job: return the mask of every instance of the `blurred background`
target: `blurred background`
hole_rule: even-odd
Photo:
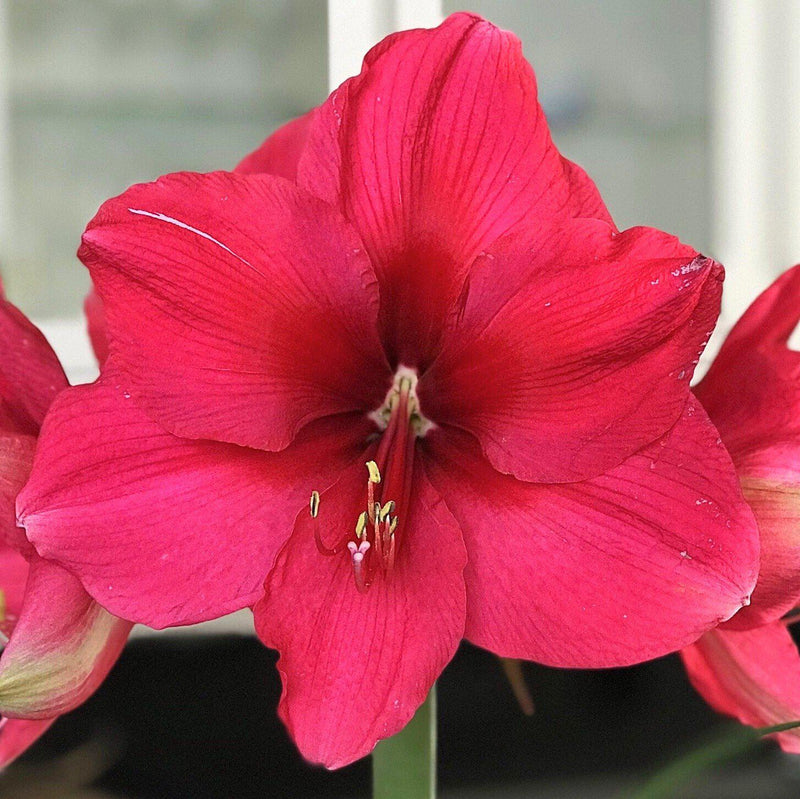
[[[322,0],[0,0],[0,267],[9,297],[45,329],[75,380],[92,379],[93,365],[79,316],[89,277],[74,256],[82,229],[104,199],[168,171],[230,169],[275,127],[322,101],[328,88],[329,6]],[[667,230],[729,267],[721,330],[728,328],[759,290],[800,257],[800,4],[787,0],[733,3],[680,0],[534,1],[473,0],[469,8],[518,34],[538,75],[541,98],[560,150],[592,174],[620,228],[643,223]],[[60,721],[26,758],[0,779],[2,796],[238,797],[369,796],[369,764],[361,763],[332,775],[301,763],[275,716],[279,687],[272,654],[244,634],[251,625],[246,613],[198,631],[137,636],[104,686],[87,705]],[[620,671],[568,673],[531,666],[527,669],[538,710],[531,719],[520,714],[494,658],[467,646],[441,679],[441,778],[444,796],[614,796],[661,763],[695,744],[719,721],[691,691],[675,658]],[[798,763],[768,746],[676,796],[791,797],[800,792]],[[444,14],[464,7],[444,0]]]

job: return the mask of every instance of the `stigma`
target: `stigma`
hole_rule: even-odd
[[[313,491],[308,510],[314,522],[314,535],[317,549],[325,556],[345,556],[349,558],[355,585],[360,592],[366,592],[377,579],[387,579],[394,571],[412,495],[412,480],[416,441],[435,426],[420,413],[416,390],[417,374],[412,370],[401,366],[383,404],[369,415],[380,431],[378,445],[373,459],[365,462],[366,476],[361,508],[356,507],[355,520],[351,530],[342,532],[334,547],[327,547],[322,539],[320,519],[320,494]]]

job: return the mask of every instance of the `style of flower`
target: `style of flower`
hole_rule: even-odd
[[[0,765],[7,765],[43,733],[58,716],[76,707],[96,689],[116,660],[128,636],[131,624],[113,617],[92,600],[76,578],[59,565],[40,558],[15,522],[15,497],[29,476],[36,442],[45,413],[55,396],[68,385],[56,356],[39,331],[11,304],[0,298],[0,532],[0,628],[5,644],[0,662]]]
[[[800,264],[787,271],[755,301],[732,330],[705,378],[696,388],[696,394],[714,422],[736,466],[745,497],[753,509],[761,533],[761,566],[751,605],[681,653],[692,683],[711,705],[751,726],[768,726],[800,719],[800,656],[786,625],[794,619],[781,617],[800,603],[800,352],[788,348],[788,338],[800,320]],[[787,751],[800,753],[800,732],[795,729],[777,735],[780,745]]]
[[[319,108],[277,133],[233,173],[169,175],[106,202],[86,229],[79,254],[91,273],[106,312],[111,350],[98,383],[62,393],[46,423],[33,475],[17,506],[35,548],[75,572],[94,599],[121,617],[158,627],[196,622],[254,604],[257,634],[281,653],[281,716],[305,757],[333,768],[351,762],[406,724],[464,637],[502,656],[576,668],[630,664],[681,648],[746,604],[757,573],[758,533],[717,432],[689,391],[689,380],[718,314],[722,268],[670,236],[647,227],[618,232],[592,181],[554,148],[518,39],[473,15],[455,14],[438,28],[392,35],[367,54],[361,74],[345,83]]]

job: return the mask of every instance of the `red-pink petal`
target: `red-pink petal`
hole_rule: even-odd
[[[313,114],[313,110],[285,124],[272,133],[258,148],[247,156],[236,166],[235,171],[244,174],[271,174],[281,176],[293,181],[296,179],[299,159],[307,139]]]
[[[746,469],[741,469],[740,480],[744,495],[754,512],[761,534],[761,563],[758,580],[750,606],[746,608],[731,621],[731,626],[744,629],[773,621],[800,604],[800,446],[794,446],[794,452],[772,458],[770,451],[763,453],[766,459],[771,459],[777,464],[794,464],[794,473],[790,478],[785,471],[768,476],[758,476]]]
[[[800,602],[800,352],[788,349],[788,338],[800,319],[800,269],[799,265],[785,273],[753,303],[731,332],[705,378],[696,388],[696,393],[717,427],[736,465],[745,496],[753,509],[761,531],[761,570],[751,605],[733,620],[738,628],[760,625],[778,618]]]
[[[53,724],[56,718],[41,720],[13,719],[0,719],[0,769],[4,768],[22,754]]]
[[[0,607],[0,633],[9,638],[21,611],[29,569],[28,561],[14,548],[4,545],[0,545],[0,596],[2,600]]]
[[[36,440],[34,436],[22,433],[8,433],[0,432],[0,540],[20,553],[30,554],[33,550],[22,529],[16,525],[16,498],[29,477],[33,462]]]
[[[580,168],[564,160],[553,145],[537,95],[536,79],[517,38],[474,15],[454,14],[435,30],[411,30],[389,37],[367,54],[361,74],[336,89],[314,117],[298,169],[298,184],[341,208],[361,236],[381,283],[382,327],[391,359],[422,368],[435,351],[438,331],[474,257],[516,224],[533,216],[541,223],[577,215],[611,220],[595,186]]]
[[[755,300],[731,331],[705,377],[695,388],[695,392],[722,435],[726,445],[735,461],[770,446],[793,444],[800,451],[800,352],[788,348],[787,341],[800,320],[800,264],[786,272]]]
[[[256,630],[265,644],[280,651],[279,667],[284,683],[279,712],[304,757],[335,769],[368,754],[379,740],[393,735],[407,723],[455,652],[464,631],[465,598],[463,576],[465,554],[460,532],[454,520],[420,469],[415,472],[410,515],[404,519],[394,571],[386,579],[379,576],[364,594],[356,589],[349,552],[325,557],[317,549],[309,513],[300,514],[292,537],[280,554],[265,584],[266,596],[255,606]],[[358,460],[322,498],[320,514],[327,526],[349,533],[358,515],[357,497],[363,495],[366,457]]]
[[[523,482],[499,474],[483,461],[475,443],[454,431],[436,430],[425,439],[425,450],[432,464],[431,479],[462,528],[469,559],[465,575],[468,597],[466,637],[502,656],[529,659],[550,665],[586,668],[624,665],[656,657],[682,647],[740,608],[754,586],[758,565],[758,535],[751,512],[742,499],[730,460],[700,406],[693,401],[671,433],[609,472],[585,482],[547,486]]]
[[[124,373],[121,382],[154,419],[178,436],[212,439],[272,450],[285,448],[304,424],[326,415],[380,406],[391,379],[375,330],[379,289],[357,236],[336,211],[281,179],[269,175],[198,174],[180,173],[134,187],[104,204],[85,232],[79,254],[90,269],[105,308],[112,356]]]
[[[113,614],[156,627],[190,623],[216,617],[254,603],[278,549],[290,534],[297,511],[307,505],[311,490],[328,484],[361,447],[372,425],[368,420],[348,416],[323,419],[305,428],[292,446],[276,454],[215,442],[180,439],[165,432],[116,387],[111,374],[95,385],[67,390],[56,402],[44,426],[31,479],[20,496],[17,511],[40,555],[53,559],[77,575],[91,595]]]
[[[32,560],[21,614],[0,659],[0,712],[3,716],[43,719],[53,718],[75,708],[89,697],[106,677],[126,643],[132,624],[113,616],[94,602],[74,576],[56,564],[34,556]]]
[[[470,273],[459,314],[451,319],[441,354],[418,386],[424,414],[438,422],[460,426],[478,437],[489,460],[499,471],[536,482],[562,482],[589,478],[608,470],[667,431],[677,421],[685,404],[694,367],[717,318],[723,268],[672,237],[650,228],[636,228],[620,233],[598,220],[570,220],[547,230],[532,224],[526,238],[510,236],[476,261]]]
[[[108,357],[109,347],[107,326],[103,304],[94,286],[84,300],[84,312],[86,316],[88,333],[95,356],[100,366],[104,364]]]
[[[0,300],[0,403],[0,428],[36,435],[46,412],[55,396],[67,385],[67,380],[57,357],[41,333],[16,307],[4,300]]]
[[[788,631],[779,620],[770,624],[744,631],[734,631],[722,628],[708,632],[693,645],[682,650],[681,654],[692,684],[708,703],[721,712],[739,719],[742,723],[756,727],[770,726],[800,719],[800,655]],[[786,752],[800,753],[800,730],[794,729],[774,736]]]
[[[38,433],[43,419],[54,397],[67,386],[67,381],[58,359],[42,334],[18,309],[6,301],[0,299],[0,405],[0,540],[26,556],[33,551],[23,532],[16,524],[15,502],[17,495],[29,476]],[[0,590],[6,587],[0,582]]]

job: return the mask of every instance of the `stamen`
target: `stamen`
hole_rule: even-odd
[[[331,548],[327,547],[322,540],[321,535],[320,525],[318,517],[320,505],[320,497],[318,491],[313,491],[311,495],[309,506],[311,518],[315,521],[313,522],[315,543],[319,552],[324,555],[328,556],[332,556],[342,551],[341,544]]]
[[[375,511],[374,486],[380,483],[381,478],[379,469],[374,461],[370,461],[366,463],[369,473],[369,477],[367,489],[367,512],[371,523],[375,523]]]
[[[345,532],[342,538],[332,549],[323,543],[317,518],[320,510],[320,498],[317,492],[312,493],[309,508],[314,524],[314,536],[319,551],[328,556],[347,548],[350,553],[355,583],[358,591],[365,592],[378,576],[386,576],[393,571],[398,548],[402,546],[403,520],[411,502],[411,486],[417,439],[424,436],[435,425],[422,416],[416,392],[417,376],[414,370],[401,366],[382,406],[369,415],[381,431],[372,459],[365,463],[368,473],[365,505],[361,505],[353,532]]]
[[[366,462],[366,466],[369,472],[369,479],[371,483],[377,484],[381,482],[381,476],[380,471],[375,461],[370,461]]]
[[[383,558],[383,543],[380,532],[380,517],[382,510],[379,503],[374,503],[373,512],[371,519],[373,523],[373,530],[375,549],[375,556],[380,563]]]
[[[396,537],[393,531],[389,531],[389,537],[388,552],[386,568],[388,573],[392,572],[394,567],[395,555]]]

